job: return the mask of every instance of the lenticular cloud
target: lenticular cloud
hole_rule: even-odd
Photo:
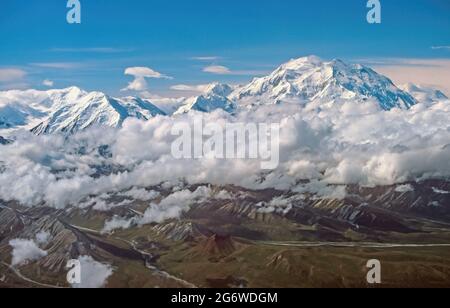
[[[90,129],[68,137],[56,136],[35,136],[29,133],[18,136],[14,143],[1,146],[0,157],[0,200],[16,200],[27,206],[44,205],[60,208],[70,205],[76,205],[90,196],[127,190],[137,187],[149,187],[166,183],[211,184],[224,185],[231,184],[253,189],[275,188],[284,190],[303,191],[298,185],[307,181],[325,188],[331,184],[383,185],[399,184],[433,178],[450,178],[450,105],[448,101],[442,101],[430,106],[419,104],[408,110],[394,109],[382,112],[376,104],[348,102],[315,108],[290,104],[268,105],[243,111],[234,116],[218,111],[203,115],[205,122],[212,121],[224,126],[227,122],[280,123],[280,165],[272,172],[262,171],[258,160],[218,159],[176,160],[171,154],[171,144],[177,137],[171,135],[171,126],[181,122],[191,123],[201,114],[194,112],[174,117],[159,116],[146,121],[130,119],[119,129]]]

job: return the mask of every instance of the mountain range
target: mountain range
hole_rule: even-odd
[[[448,98],[440,91],[417,85],[396,86],[391,80],[362,65],[347,64],[339,60],[323,61],[315,56],[288,61],[268,76],[255,79],[246,85],[240,86],[212,83],[198,96],[177,100],[177,108],[158,106],[157,100],[134,97],[115,98],[100,92],[88,92],[76,87],[45,91],[28,90],[0,92],[0,146],[0,156],[0,287],[69,287],[66,264],[70,260],[79,260],[89,274],[82,278],[104,287],[194,288],[367,287],[367,260],[379,259],[383,261],[383,287],[450,287],[450,187],[447,164],[449,147],[448,108],[442,102]],[[313,129],[299,121],[293,121],[288,134],[302,141],[283,145],[281,154],[292,154],[278,170],[268,173],[255,170],[246,161],[227,164],[206,162],[174,162],[164,154],[163,138],[144,146],[149,133],[135,139],[131,133],[112,145],[101,138],[100,144],[87,142],[60,143],[63,138],[28,138],[16,141],[8,135],[18,129],[26,129],[39,135],[76,133],[90,127],[103,126],[120,127],[127,118],[181,117],[190,112],[227,112],[232,117],[244,110],[250,113],[263,105],[290,105],[286,110],[311,106],[313,113],[323,107],[347,103],[378,104],[380,111],[377,117],[344,117],[340,128],[330,132],[328,127]],[[396,183],[366,184],[362,177],[382,177],[386,174],[406,174],[392,179]],[[426,114],[383,112],[396,108],[406,110],[421,103],[432,112]],[[239,177],[262,183],[254,188],[243,187]],[[164,135],[166,126],[162,125],[162,133],[155,131],[151,136]],[[342,176],[336,180],[329,177],[331,172]],[[319,139],[327,143],[323,146],[313,145]],[[381,132],[372,132],[380,126]]]
[[[337,104],[347,101],[362,102],[376,102],[382,110],[390,110],[394,108],[407,109],[418,103],[431,103],[448,98],[443,93],[437,90],[411,84],[398,87],[388,78],[363,65],[346,63],[340,60],[324,61],[317,57],[311,56],[292,60],[282,65],[267,76],[255,79],[246,85],[234,87],[226,84],[214,83],[208,86],[203,93],[197,96],[183,99],[181,107],[174,112],[169,114],[149,100],[137,97],[114,98],[100,92],[87,92],[76,87],[59,90],[40,91],[34,90],[0,92],[0,130],[13,130],[19,128],[27,128],[36,134],[73,133],[91,127],[99,126],[120,127],[126,118],[130,117],[147,120],[153,117],[170,115],[177,116],[191,111],[208,112],[220,109],[232,114],[243,108],[251,108],[268,104],[298,104],[302,106],[313,105]]]

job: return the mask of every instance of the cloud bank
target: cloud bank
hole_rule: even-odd
[[[176,117],[157,117],[145,122],[134,119],[128,119],[120,129],[91,129],[67,138],[60,136],[35,136],[28,133],[18,136],[13,144],[0,146],[0,200],[16,200],[27,206],[46,205],[58,208],[69,206],[79,206],[92,196],[125,191],[130,197],[152,201],[154,193],[142,189],[168,183],[206,184],[225,185],[231,184],[253,189],[271,188],[301,192],[309,189],[324,196],[341,197],[341,193],[327,187],[340,184],[381,185],[391,185],[433,178],[450,179],[450,123],[450,101],[442,101],[431,105],[419,104],[408,110],[380,111],[376,104],[340,103],[317,106],[313,103],[303,108],[297,105],[271,105],[243,111],[234,116],[219,111],[202,115],[206,122],[212,122],[224,126],[230,122],[280,123],[280,166],[269,173],[260,171],[260,160],[229,160],[213,159],[177,160],[171,156],[171,144],[178,136],[171,136],[171,128],[178,123],[192,123],[200,114],[194,112]],[[187,207],[178,203],[177,194],[169,199],[150,207],[146,215],[146,221],[158,221],[179,215]],[[99,155],[99,147],[107,145],[112,157]],[[179,192],[180,197],[192,200],[192,192]],[[307,186],[303,180],[317,184]]]
[[[390,77],[396,84],[402,84],[411,83],[439,88],[441,90],[447,95],[450,95],[450,59],[385,59],[374,63],[374,69],[379,72]],[[445,45],[440,47],[445,48]]]

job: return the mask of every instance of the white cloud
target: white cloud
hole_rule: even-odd
[[[400,185],[396,187],[395,191],[399,193],[413,192],[414,191],[414,187],[413,186],[409,184],[404,184],[406,185]]]
[[[216,56],[199,56],[195,57],[192,57],[191,60],[206,61],[214,61],[222,59],[222,57]]]
[[[174,85],[169,88],[172,90],[184,92],[203,93],[209,86],[210,88],[210,84],[191,85],[181,84],[177,85]]]
[[[228,200],[233,199],[233,198],[232,194],[225,190],[222,190],[214,196],[215,199],[220,200]]]
[[[145,212],[143,218],[138,222],[141,224],[160,223],[168,219],[179,218],[182,212],[188,210],[193,202],[200,202],[210,197],[212,193],[210,188],[202,186],[193,192],[186,190],[178,191],[170,195],[165,198],[158,204],[152,204]]]
[[[167,79],[171,79],[173,78],[168,76],[160,73],[150,68],[146,67],[130,67],[125,70],[125,75],[129,75],[134,77],[134,80],[125,88],[121,91],[143,91],[147,90],[148,85],[146,79],[146,78]]]
[[[22,265],[28,263],[26,262],[35,261],[47,256],[47,252],[39,248],[34,241],[30,240],[18,239],[14,239],[9,242],[9,245],[13,248],[12,255],[12,266]]]
[[[446,50],[450,50],[450,46],[432,46],[431,49],[436,50],[444,50],[442,49]]]
[[[102,231],[102,233],[110,233],[113,231],[121,229],[124,230],[128,229],[134,225],[136,224],[137,220],[136,218],[127,219],[118,217],[119,216],[114,216],[113,219],[105,222],[105,225]]]
[[[148,88],[148,84],[144,77],[136,77],[133,81],[129,83],[129,85],[125,88],[120,91],[135,91],[139,92],[140,91],[144,91]]]
[[[136,77],[155,78],[163,78],[170,79],[170,77],[162,74],[147,67],[130,67],[125,70],[125,75],[130,75]]]
[[[71,69],[78,68],[82,66],[82,64],[73,62],[44,62],[42,63],[32,63],[31,65],[38,67],[44,68],[55,69]]]
[[[232,71],[227,67],[219,65],[211,65],[213,66],[208,66],[203,69],[203,73],[204,72],[221,75],[228,75],[232,74]]]
[[[54,48],[49,51],[55,52],[68,53],[114,53],[129,52],[135,50],[131,48],[124,48],[104,47],[92,47],[90,48]]]
[[[43,81],[42,84],[47,87],[52,87],[54,86],[54,82],[50,80],[47,79]]]
[[[120,129],[91,129],[68,138],[57,136],[36,136],[27,133],[17,136],[13,144],[1,147],[0,156],[0,199],[7,201],[15,200],[27,206],[33,206],[44,203],[53,207],[79,206],[90,197],[110,193],[126,192],[133,198],[151,199],[142,188],[156,186],[165,182],[176,183],[183,182],[194,185],[234,185],[252,189],[272,188],[302,192],[311,191],[318,195],[340,197],[346,194],[344,184],[379,185],[394,185],[425,179],[450,177],[450,166],[447,161],[450,154],[450,105],[447,100],[432,105],[420,104],[408,110],[379,111],[371,102],[363,104],[354,102],[324,105],[319,109],[288,104],[264,106],[249,110],[242,110],[234,116],[225,115],[221,111],[203,115],[205,121],[224,126],[229,122],[280,123],[280,166],[270,173],[261,173],[259,160],[224,160],[216,159],[178,160],[171,156],[171,144],[177,137],[171,135],[171,128],[178,123],[193,123],[200,115],[195,113],[174,117],[157,117],[145,122],[134,119],[127,120]],[[151,221],[177,217],[190,207],[192,192],[183,192],[159,203],[155,200],[148,210],[146,220]],[[93,177],[95,166],[120,166],[125,171]],[[98,146],[110,144],[112,158],[98,157]],[[310,180],[314,185],[298,187],[299,180]],[[82,146],[85,154],[77,154]]]
[[[37,234],[36,235],[36,241],[39,245],[43,245],[44,246],[48,243],[51,236],[50,232],[42,231]]]
[[[434,193],[441,194],[450,194],[450,193],[449,191],[445,191],[434,187],[432,188]]]
[[[144,225],[154,223],[160,223],[166,220],[179,218],[183,212],[189,210],[190,206],[195,203],[200,203],[209,199],[224,200],[232,199],[233,197],[229,192],[222,190],[215,194],[209,187],[201,186],[192,192],[189,190],[179,190],[162,199],[159,203],[152,203],[147,209],[142,217],[122,218],[114,215],[113,219],[106,222],[102,232],[108,233],[120,229],[125,230],[137,225]]]
[[[203,68],[203,72],[219,75],[233,75],[252,76],[265,74],[267,73],[266,71],[252,70],[232,70],[229,68],[225,66],[219,65],[213,65]]]
[[[160,196],[160,193],[155,191],[149,191],[145,189],[141,188],[141,189],[135,187],[135,188],[132,189],[126,192],[120,194],[120,196],[129,197],[133,199],[133,200],[148,201],[154,200],[156,198]]]
[[[24,78],[27,74],[24,70],[12,68],[0,68],[0,82],[12,82],[20,80]]]
[[[105,286],[109,277],[113,274],[113,269],[109,264],[105,264],[95,261],[92,257],[88,256],[79,256],[78,260],[81,266],[81,284],[73,284],[72,287],[77,288],[101,288]]]

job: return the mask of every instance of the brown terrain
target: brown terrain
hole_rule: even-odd
[[[218,191],[225,190],[234,197],[228,200],[217,200],[213,198],[194,204],[178,219],[167,220],[160,224],[134,225],[127,229],[105,234],[101,232],[105,223],[115,215],[124,218],[139,215],[149,204],[135,199],[129,204],[102,213],[91,208],[81,209],[74,207],[61,210],[40,206],[25,208],[14,202],[0,202],[0,287],[69,287],[66,281],[66,262],[87,254],[99,262],[111,264],[114,270],[105,287],[269,287],[373,287],[366,282],[367,260],[375,259],[381,260],[383,282],[379,287],[450,287],[450,193],[450,182],[437,180],[418,183],[407,183],[415,189],[405,192],[396,191],[396,186],[367,188],[347,186],[347,196],[344,200],[319,198],[305,193],[300,199],[294,192],[270,190],[253,191],[231,186],[213,188]],[[12,249],[8,242],[13,239],[31,239],[41,231],[49,232],[51,239],[43,248],[49,254],[37,261],[14,267],[10,266]],[[275,198],[282,199],[289,210],[263,210]],[[150,188],[160,190],[163,196],[170,193],[157,187]],[[121,201],[120,197],[111,197],[116,201]]]

